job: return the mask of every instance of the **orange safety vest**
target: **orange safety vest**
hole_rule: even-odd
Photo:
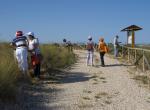
[[[100,52],[106,52],[107,53],[108,52],[108,48],[105,42],[99,42],[99,44],[98,48]]]

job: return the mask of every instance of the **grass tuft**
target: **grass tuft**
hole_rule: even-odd
[[[138,75],[133,78],[134,79],[140,81],[144,84],[149,84],[149,82],[150,80],[148,76],[140,75]]]
[[[17,89],[17,85],[16,80],[17,82],[17,77],[19,73],[18,67],[14,59],[13,55],[13,51],[9,46],[7,43],[1,43],[0,46],[0,51],[1,49],[0,54],[0,99],[5,100],[10,99],[8,100],[13,99],[14,99],[16,94]]]

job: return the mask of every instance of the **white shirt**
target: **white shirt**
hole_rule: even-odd
[[[39,44],[39,42],[37,38],[36,38],[32,40],[29,40],[29,47],[28,45],[29,50],[32,50],[30,51],[34,50],[35,53],[38,54],[40,53]]]
[[[117,46],[118,44],[118,38],[115,37],[114,40],[114,46]]]

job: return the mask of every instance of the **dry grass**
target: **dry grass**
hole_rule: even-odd
[[[140,81],[144,84],[149,84],[150,80],[150,78],[147,76],[142,75],[138,75],[133,78],[134,79]]]
[[[72,64],[75,62],[75,56],[73,52],[68,52],[68,49],[61,47],[53,45],[47,44],[46,45],[42,45],[41,48],[41,49],[43,56],[43,64],[42,62],[43,68],[50,69],[52,69],[63,68]]]
[[[93,82],[95,83],[91,83],[94,85],[99,84],[97,82]]]
[[[14,60],[13,54],[13,50],[11,49],[7,43],[1,43],[0,46],[0,51],[1,49],[0,54],[0,98],[6,100],[4,99],[9,99],[9,100],[14,98],[16,94],[17,89],[16,80],[17,82],[17,77],[19,73],[19,71],[17,65]]]
[[[107,83],[107,81],[102,81],[102,83]]]
[[[82,101],[81,101],[78,106],[81,110],[84,109],[93,107],[94,106],[90,103],[86,103]]]
[[[6,99],[4,100],[10,101],[10,99],[14,100],[16,97],[17,92],[18,94],[18,90],[20,83],[18,79],[18,76],[20,76],[20,72],[18,68],[18,66],[14,59],[13,50],[9,45],[8,43],[0,43],[0,78],[0,100]],[[41,49],[43,56],[42,68],[49,70],[50,69],[62,68],[70,65],[75,62],[75,56],[72,52],[68,52],[68,50],[62,47],[51,45],[43,45],[42,44]]]
[[[85,96],[81,98],[85,99],[83,100],[92,100],[87,96]]]
[[[89,93],[89,94],[93,92],[88,90],[83,90],[84,93]]]
[[[95,76],[94,74],[91,78],[95,79],[96,78],[99,76],[95,74]]]
[[[101,77],[99,78],[105,80],[107,78],[103,77]]]
[[[103,98],[99,95],[96,95],[95,98],[98,99]]]
[[[111,104],[113,102],[106,100],[105,103],[107,104]]]
[[[108,93],[104,92],[99,92],[99,93],[95,95],[96,100],[97,99],[108,96]]]

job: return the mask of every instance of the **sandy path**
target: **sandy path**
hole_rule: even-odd
[[[60,80],[61,83],[53,84],[46,82],[34,87],[34,89],[30,91],[31,97],[27,99],[27,103],[25,108],[29,110],[150,110],[150,95],[149,91],[140,86],[132,79],[128,72],[128,69],[124,66],[120,64],[117,60],[106,57],[105,60],[107,66],[105,67],[96,66],[94,67],[86,66],[85,64],[86,56],[86,52],[84,51],[76,51],[76,53],[79,57],[79,60],[70,70],[63,74],[66,74],[65,78],[64,75]],[[36,93],[35,91],[36,88]]]

